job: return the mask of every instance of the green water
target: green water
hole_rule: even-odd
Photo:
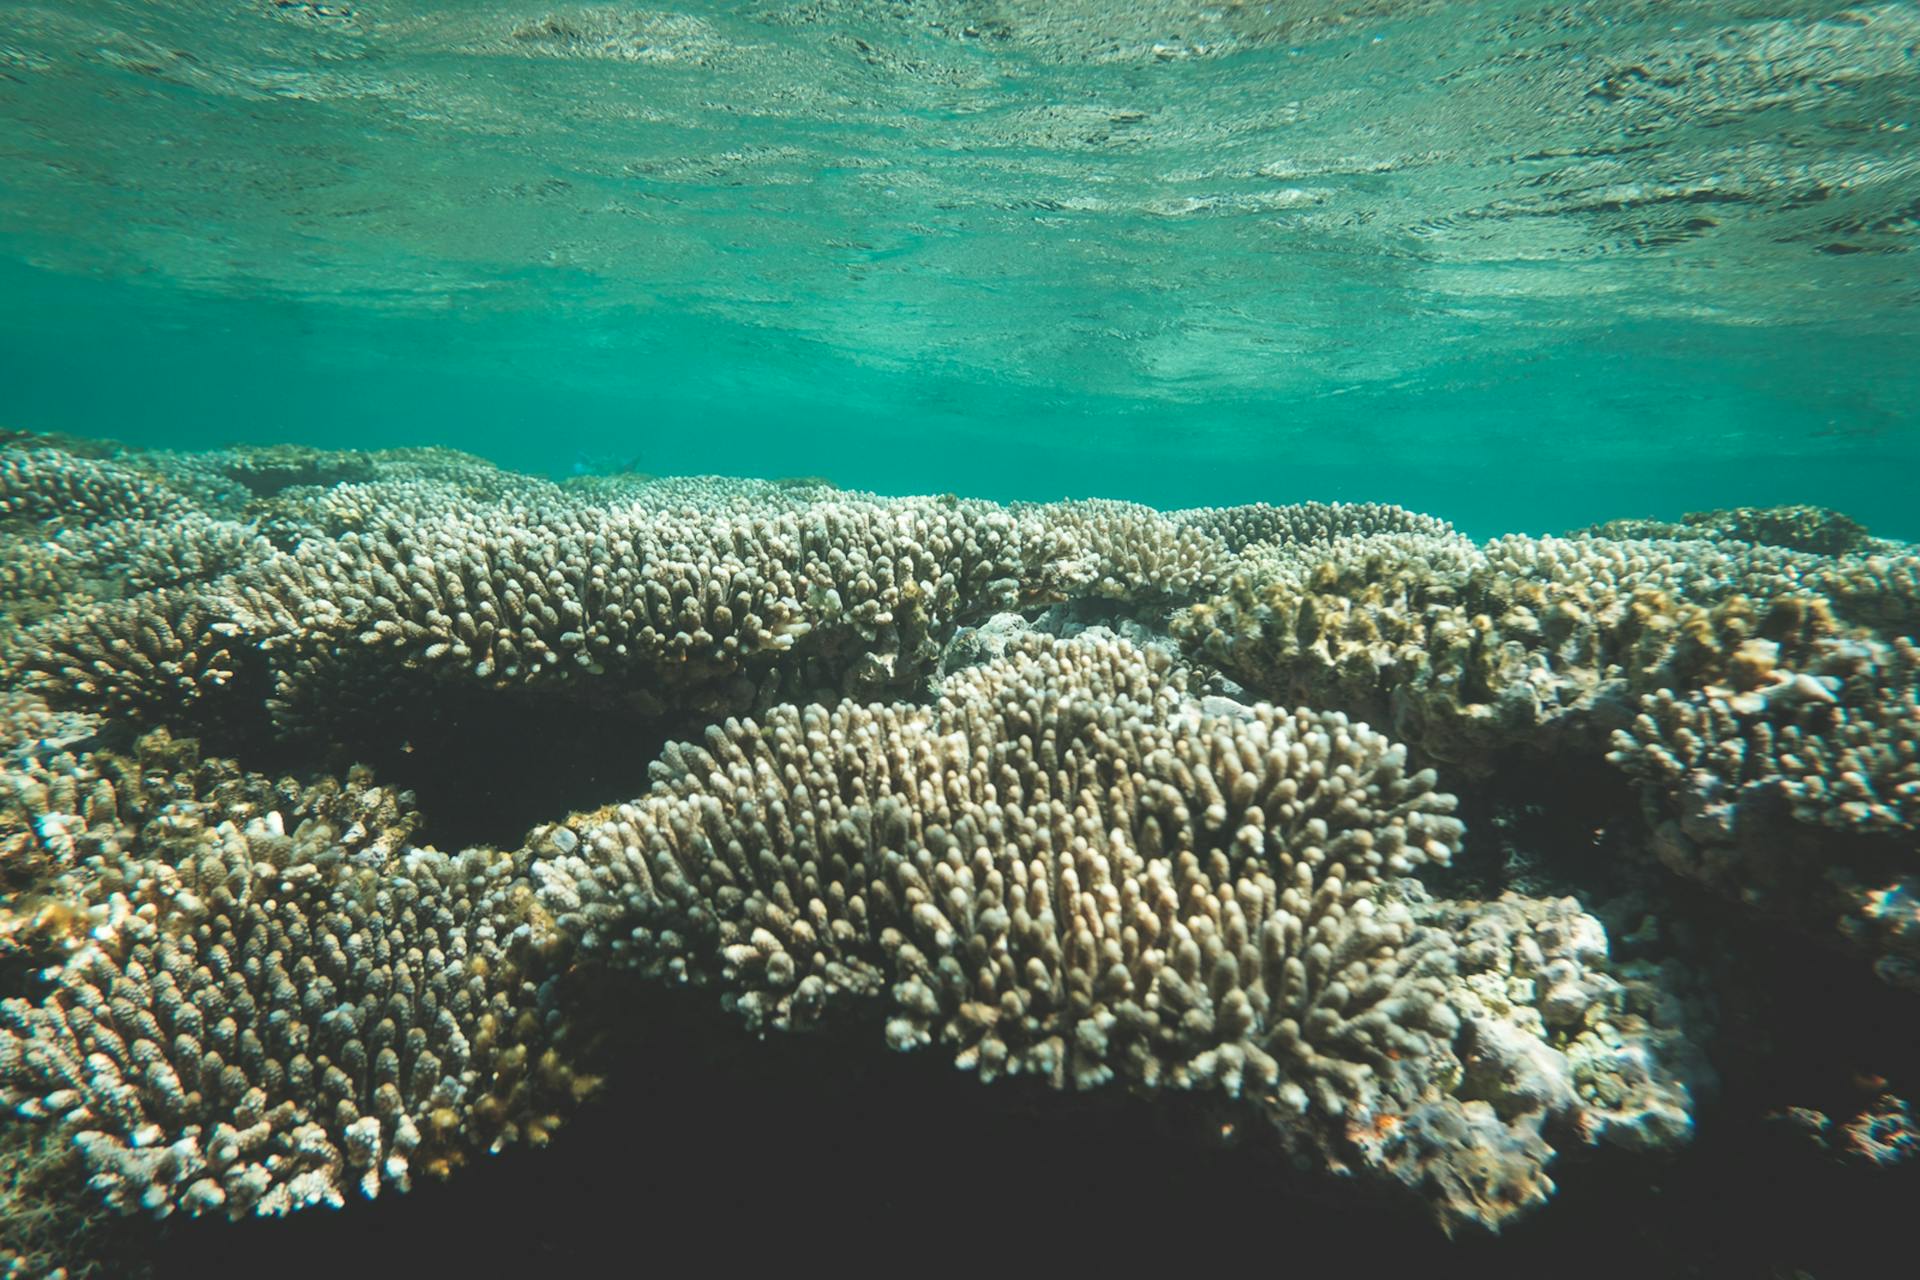
[[[1172,505],[1317,498],[1392,500],[1447,516],[1477,535],[1740,503],[1816,502],[1844,508],[1890,536],[1920,536],[1910,480],[1920,456],[1919,8],[1910,3],[1370,3],[858,2],[689,4],[677,10],[531,3],[73,3],[0,6],[0,424],[184,447],[287,439],[334,447],[446,442],[540,473],[631,464],[650,471],[818,476],[888,492],[954,491],[998,498],[1106,495]]]

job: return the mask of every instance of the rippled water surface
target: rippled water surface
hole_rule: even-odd
[[[0,7],[0,421],[182,445],[283,438],[326,444],[459,443],[521,467],[815,473],[860,486],[1014,496],[1101,493],[1169,504],[1315,496],[1405,500],[1491,531],[1719,503],[1812,500],[1850,508],[1889,533],[1920,534],[1900,479],[1920,458],[1920,136],[1920,6],[1734,2],[1189,4],[1154,0],[824,0],[649,8],[460,0],[321,4],[73,1]]]

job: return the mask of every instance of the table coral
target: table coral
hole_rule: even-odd
[[[1638,697],[1670,684],[1690,687],[1723,675],[1747,639],[1801,642],[1905,613],[1912,601],[1913,557],[1831,557],[1742,543],[1504,537],[1479,546],[1457,535],[1427,532],[1384,532],[1260,548],[1248,556],[1221,594],[1174,617],[1174,632],[1189,652],[1260,695],[1340,707],[1389,727],[1428,758],[1483,772],[1514,747],[1600,755],[1611,732],[1630,723]]]
[[[1427,928],[1387,888],[1425,863],[1447,861],[1461,833],[1431,772],[1407,772],[1403,749],[1341,715],[1195,700],[1167,656],[1091,635],[1067,642],[1029,636],[950,678],[932,707],[779,707],[758,721],[734,720],[664,754],[650,795],[535,835],[530,872],[553,925],[588,954],[676,981],[714,982],[753,1027],[815,1027],[852,1003],[886,1001],[893,1048],[939,1044],[983,1079],[1034,1073],[1058,1087],[1217,1091],[1261,1117],[1284,1145],[1415,1188],[1443,1222],[1495,1226],[1550,1194],[1542,1125],[1576,1108],[1572,1093],[1504,1113],[1458,1088],[1466,1077],[1453,1003],[1455,930]],[[1515,1033],[1548,1053],[1536,1027]],[[1683,1090],[1667,1113],[1686,1116]]]
[[[1224,552],[1218,540],[1131,504],[1095,502],[1012,508],[948,499],[895,499],[751,485],[720,507],[684,505],[685,486],[671,485],[661,497],[607,503],[548,486],[514,499],[476,499],[434,484],[390,485],[337,536],[312,535],[198,589],[149,592],[46,624],[24,665],[49,695],[150,718],[178,715],[214,719],[258,708],[210,694],[233,680],[272,690],[272,716],[282,729],[321,728],[373,714],[401,715],[445,685],[621,700],[643,713],[712,716],[820,694],[899,695],[922,687],[954,625],[1012,605],[1076,598],[1187,599],[1216,581]]]

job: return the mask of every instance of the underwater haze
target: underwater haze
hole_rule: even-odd
[[[1910,1275],[1920,1183],[1920,1],[1906,0],[657,0],[0,0],[0,1280],[593,1276],[665,1272],[1004,1273],[1826,1280]]]
[[[1402,501],[1484,534],[1747,503],[1822,502],[1892,535],[1920,533],[1903,480],[1920,458],[1920,170],[1915,5],[1759,2],[1122,4],[1109,0],[733,3],[666,8],[490,3],[111,3],[89,0],[0,11],[0,419],[175,448],[286,440],[331,447],[450,443],[524,470],[811,475],[886,492],[954,491],[998,498],[1124,497],[1164,506],[1309,498]]]

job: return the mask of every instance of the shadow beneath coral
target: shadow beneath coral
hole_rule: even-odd
[[[623,1274],[698,1252],[709,1265],[915,1270],[950,1265],[1018,1269],[1045,1258],[1121,1261],[1138,1249],[1241,1250],[1274,1230],[1298,1237],[1301,1249],[1382,1231],[1390,1238],[1442,1243],[1411,1202],[1383,1206],[1326,1177],[1298,1173],[1256,1137],[1232,1147],[1200,1138],[1198,1110],[1178,1098],[1145,1106],[1113,1090],[1066,1098],[1032,1081],[982,1086],[936,1053],[888,1054],[877,1023],[757,1042],[706,993],[642,988],[623,994],[626,1034],[602,1050],[618,1062],[603,1099],[587,1106],[545,1152],[513,1151],[461,1170],[458,1179],[336,1213],[306,1212],[283,1222],[183,1222],[169,1231],[156,1258],[156,1277],[466,1274]]]
[[[1870,1173],[1797,1151],[1785,1153],[1751,1110],[1777,1083],[1735,1081],[1728,1100],[1706,1113],[1697,1145],[1670,1161],[1608,1151],[1559,1164],[1556,1202],[1499,1238],[1444,1239],[1411,1200],[1384,1199],[1363,1185],[1296,1170],[1255,1132],[1235,1145],[1208,1140],[1205,1111],[1178,1096],[1143,1104],[1112,1090],[1064,1097],[1030,1081],[981,1086],[933,1053],[887,1054],[875,1024],[757,1042],[703,992],[639,987],[614,993],[627,1015],[602,1052],[615,1066],[603,1098],[585,1108],[546,1151],[511,1150],[405,1195],[275,1221],[183,1222],[166,1228],[153,1255],[160,1280],[237,1276],[590,1275],[625,1274],[691,1259],[712,1267],[914,1272],[951,1267],[1022,1272],[1031,1268],[1237,1270],[1250,1265],[1294,1274],[1668,1277],[1868,1275],[1884,1231],[1899,1226],[1920,1183],[1905,1174]]]
[[[480,844],[509,850],[521,844],[530,827],[643,795],[649,786],[648,768],[669,738],[698,732],[697,727],[673,734],[658,722],[617,708],[467,694],[454,694],[411,707],[404,716],[356,726],[351,737],[320,752],[336,770],[352,764],[369,764],[380,782],[414,791],[424,822],[414,841],[450,851]]]

